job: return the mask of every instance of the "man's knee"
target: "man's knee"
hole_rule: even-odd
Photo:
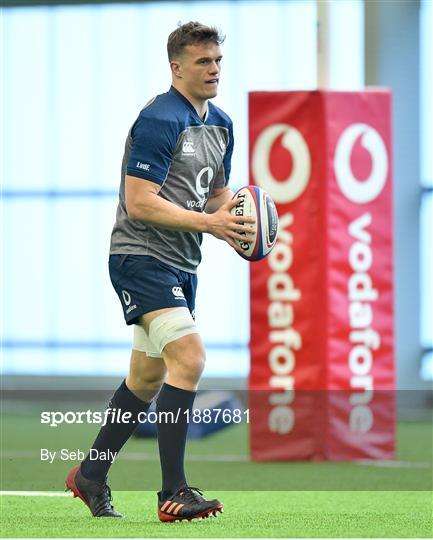
[[[166,376],[157,376],[151,377],[146,374],[138,374],[135,372],[130,372],[128,376],[128,381],[130,382],[134,389],[142,391],[150,390],[151,391],[155,391],[155,395],[157,393],[164,382]]]
[[[144,392],[148,391],[155,394],[158,392],[165,379],[167,370],[162,358],[161,359],[149,357],[144,353],[140,351],[133,350],[131,356],[130,369],[127,381],[127,385],[133,391],[140,391]]]
[[[196,380],[200,378],[205,366],[205,350],[201,340],[199,334],[190,334],[167,344],[163,351],[164,359],[168,368],[170,373],[179,372],[186,378],[190,378]]]

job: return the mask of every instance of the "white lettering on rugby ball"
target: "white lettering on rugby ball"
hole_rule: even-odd
[[[255,261],[260,260],[267,256],[275,245],[278,231],[278,214],[274,203],[270,196],[262,189],[257,186],[246,186],[239,189],[234,195],[238,202],[231,210],[233,215],[244,217],[253,217],[256,221],[255,226],[255,234],[248,236],[253,239],[252,243],[239,240],[235,240],[242,249],[242,257],[250,261]],[[241,234],[247,237],[247,232]]]

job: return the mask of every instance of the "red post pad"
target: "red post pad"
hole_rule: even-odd
[[[256,460],[313,459],[345,460],[366,458],[389,459],[393,457],[395,412],[394,395],[392,191],[391,98],[389,91],[360,92],[305,91],[301,92],[252,92],[249,102],[250,182],[264,188],[275,201],[280,219],[280,229],[276,247],[266,259],[250,265],[251,289],[251,369],[249,383],[251,391],[251,455]]]

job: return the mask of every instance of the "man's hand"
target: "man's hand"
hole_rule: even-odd
[[[255,222],[255,218],[231,215],[230,210],[238,204],[238,199],[231,199],[223,205],[214,213],[207,216],[207,220],[208,226],[206,231],[217,238],[225,241],[239,253],[244,253],[235,240],[240,240],[250,242],[254,241],[249,236],[241,235],[240,232],[244,232],[248,234],[253,234],[255,230],[252,226]]]

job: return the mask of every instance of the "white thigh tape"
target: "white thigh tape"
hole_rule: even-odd
[[[188,308],[184,307],[179,307],[177,308],[173,308],[152,320],[149,326],[149,335],[151,342],[155,345],[157,350],[161,353],[167,344],[189,334],[198,333],[195,323]]]
[[[162,356],[157,350],[156,346],[154,345],[149,337],[141,325],[134,325],[133,344],[132,348],[138,351],[145,352],[148,356],[157,358],[161,358]]]

